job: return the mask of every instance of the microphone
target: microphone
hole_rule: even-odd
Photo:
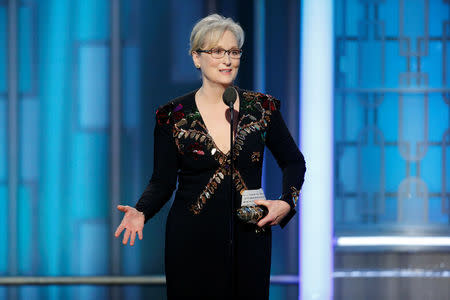
[[[223,94],[222,98],[224,102],[227,106],[232,106],[236,100],[237,98],[237,92],[235,88],[231,86],[230,86],[226,88]]]
[[[229,224],[230,228],[230,252],[231,270],[230,274],[231,284],[232,298],[235,298],[236,290],[236,269],[237,271],[236,262],[236,258],[237,254],[235,251],[236,247],[235,246],[235,195],[233,186],[234,170],[234,162],[233,139],[234,111],[233,107],[235,102],[237,98],[237,92],[232,86],[228,86],[225,90],[222,96],[224,103],[229,107],[230,111],[230,152],[231,156],[229,162],[230,160],[230,187],[229,185],[230,193],[230,211],[231,211]]]

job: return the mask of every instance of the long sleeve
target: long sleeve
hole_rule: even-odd
[[[280,101],[276,99],[272,98],[270,99],[275,104],[270,106],[272,111],[271,120],[268,127],[266,137],[266,144],[273,155],[282,171],[282,193],[279,199],[287,202],[291,208],[290,212],[286,215],[280,223],[282,229],[296,213],[295,209],[299,195],[299,192],[303,184],[306,170],[305,161],[304,157],[299,150],[288,129],[284,121],[280,112]]]
[[[171,126],[168,118],[163,118],[162,115],[164,111],[158,110],[156,114],[156,121],[154,131],[154,167],[152,176],[144,191],[135,206],[136,209],[144,213],[146,222],[157,213],[170,198],[176,187],[178,165],[176,145],[172,136]]]

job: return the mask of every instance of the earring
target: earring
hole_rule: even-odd
[[[200,67],[200,65],[196,65],[196,68],[199,69]]]

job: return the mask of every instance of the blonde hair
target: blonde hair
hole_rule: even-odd
[[[200,49],[204,46],[208,44],[212,46],[216,45],[222,36],[224,32],[228,30],[233,33],[237,41],[239,49],[241,48],[244,42],[244,32],[241,26],[230,18],[226,18],[220,15],[216,14],[212,14],[198,21],[195,25],[191,33],[190,38],[190,46],[189,55],[192,55],[192,52]]]

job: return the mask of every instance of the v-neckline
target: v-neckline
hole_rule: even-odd
[[[195,111],[198,112],[199,116],[199,120],[200,120],[206,132],[206,134],[212,143],[214,148],[218,151],[225,156],[229,156],[231,152],[232,148],[230,146],[230,149],[225,153],[218,147],[214,139],[210,133],[199,109],[198,108],[196,101],[196,95],[198,91],[200,88],[196,90],[195,89],[193,96],[193,103]],[[239,92],[239,89],[236,87],[234,87],[239,97],[239,110],[236,117],[238,121],[237,120],[236,129],[236,133],[233,138],[233,147],[235,144],[235,142],[237,134],[239,128],[241,112],[242,104],[242,96]]]

